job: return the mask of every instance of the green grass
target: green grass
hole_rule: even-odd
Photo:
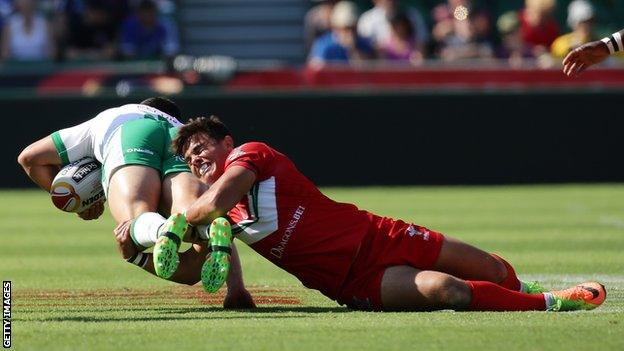
[[[346,310],[316,292],[304,289],[297,280],[240,244],[246,280],[260,307],[253,311],[223,311],[220,307],[220,295],[206,295],[197,287],[180,286],[156,278],[122,261],[118,256],[111,232],[114,223],[109,216],[95,222],[84,222],[72,215],[55,210],[44,193],[37,191],[0,191],[0,278],[13,281],[13,349],[20,350],[314,350],[320,349],[357,350],[459,349],[528,350],[578,349],[582,348],[624,350],[624,185],[582,186],[457,187],[330,188],[323,191],[337,200],[351,202],[379,214],[400,218],[432,228],[501,254],[513,263],[522,278],[539,280],[549,287],[558,288],[591,279],[601,280],[608,287],[608,300],[595,311],[566,313],[476,313],[444,311],[432,313],[367,313]]]

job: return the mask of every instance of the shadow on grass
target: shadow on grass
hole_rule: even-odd
[[[223,316],[225,315],[213,316],[207,315],[205,316],[140,316],[134,317],[130,316],[126,317],[91,317],[87,316],[65,317],[54,317],[28,320],[32,322],[76,322],[91,323],[114,322],[146,322],[163,321],[208,320],[222,320],[247,319],[250,317],[241,315],[237,316]],[[277,316],[273,315],[271,316],[267,316],[264,318],[298,318],[301,316]]]
[[[211,312],[226,312],[230,311],[235,312],[241,312],[258,314],[267,313],[265,314],[274,313],[308,313],[312,314],[327,313],[339,313],[352,312],[349,309],[341,307],[317,307],[307,306],[309,307],[301,306],[262,306],[252,309],[234,309],[226,310],[221,308],[209,307],[199,307],[177,308],[164,308],[163,313],[176,313],[183,314],[188,313]]]
[[[249,313],[253,314],[253,318],[280,319],[288,319],[305,318],[307,314],[340,313],[353,312],[347,308],[335,307],[293,307],[271,306],[269,307],[259,307],[252,309],[225,310],[219,307],[199,307],[177,308],[168,307],[141,309],[124,309],[123,312],[142,312],[147,313],[154,312],[159,315],[149,316],[142,315],[136,316],[103,317],[93,316],[70,316],[50,317],[27,319],[16,318],[15,321],[44,322],[77,322],[90,323],[113,322],[139,322],[162,321],[205,320],[219,320],[246,319],[250,318]],[[121,312],[120,310],[114,309],[88,309],[90,310],[69,311],[67,312],[82,313],[100,313]],[[192,313],[205,313],[205,315],[184,316]],[[294,313],[292,316],[286,313]]]

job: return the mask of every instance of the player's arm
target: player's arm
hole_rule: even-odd
[[[226,282],[227,286],[227,293],[224,299],[223,304],[224,308],[252,308],[256,307],[252,297],[248,290],[245,287],[240,259],[236,246],[232,241],[231,250],[232,248],[229,274]]]
[[[256,173],[242,166],[235,165],[226,169],[222,176],[196,201],[186,210],[186,219],[191,225],[210,224],[215,218],[224,216],[249,192],[256,180]]]
[[[50,193],[52,183],[62,164],[62,161],[58,153],[53,140],[51,136],[47,136],[27,146],[18,156],[18,162],[22,167],[27,175],[40,187]],[[78,213],[79,217],[85,220],[97,219],[101,216],[104,210],[103,202],[99,201],[81,213]]]
[[[60,157],[57,151],[51,136],[47,136],[27,146],[18,157],[18,162],[22,167],[27,175],[33,180],[33,182],[43,189],[49,192],[54,178],[60,169],[62,162]]]
[[[573,50],[563,59],[563,70],[566,75],[571,76],[577,75],[589,67],[599,63],[605,60],[612,54],[619,51],[624,51],[623,39],[624,37],[624,29],[600,40],[584,44]]]

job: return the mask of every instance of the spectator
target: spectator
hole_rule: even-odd
[[[168,27],[158,18],[158,13],[156,4],[151,0],[141,0],[138,7],[136,15],[132,16],[125,21],[122,26],[120,50],[123,57],[131,59],[145,59],[168,58],[174,56],[177,52],[175,45],[168,45],[171,41],[171,35],[168,31]]]
[[[66,47],[63,54],[66,58],[74,60],[108,60],[113,59],[116,55],[116,50],[117,30],[114,19],[116,15],[106,6],[105,0],[89,0],[84,3],[85,7],[82,11],[82,15],[71,17],[71,21],[67,22],[68,27],[66,32],[65,41]]]
[[[327,63],[353,63],[368,59],[375,58],[374,50],[370,42],[357,34],[356,27],[358,17],[357,8],[352,2],[346,1],[340,1],[333,7],[331,18],[331,23],[332,31],[322,36],[315,41],[312,48],[309,63],[314,67],[320,68]]]
[[[9,17],[7,22],[2,31],[2,58],[18,61],[30,61],[45,60],[51,58],[53,47],[51,44],[50,26],[43,16],[36,9],[36,5],[34,0],[17,0],[15,3],[15,13]]]
[[[103,0],[113,23],[118,27],[120,23],[121,23],[129,16],[130,12],[130,0]]]
[[[306,51],[307,53],[315,40],[321,36],[327,33],[331,30],[331,22],[330,24],[332,10],[337,0],[311,0],[319,3],[310,9],[306,14],[304,20],[304,36]]]
[[[391,31],[390,37],[386,41],[382,41],[379,48],[382,58],[395,62],[405,62],[417,65],[422,63],[423,59],[422,53],[418,48],[415,30],[411,22],[406,14],[402,12],[398,12],[391,16],[389,20]]]
[[[567,23],[573,31],[570,33],[558,37],[553,43],[551,47],[551,52],[553,56],[561,58],[565,57],[570,51],[576,47],[594,40],[599,39],[593,34],[594,16],[594,8],[587,0],[573,0],[568,7],[568,14]]]
[[[553,17],[553,13],[556,6],[556,0],[525,0],[525,7],[520,13],[521,30],[523,41],[534,50],[534,56],[538,56],[544,52],[547,52],[550,47],[559,34],[559,28],[557,23]]]
[[[449,0],[447,4],[436,7],[433,11],[433,16],[436,22],[432,32],[436,43],[438,54],[443,60],[452,61],[463,59],[486,58],[491,58],[494,52],[493,45],[489,38],[490,32],[490,22],[488,13],[474,9],[470,0]]]
[[[176,3],[172,0],[156,0],[157,9],[159,14],[158,19],[164,26],[167,34],[165,39],[164,50],[165,52],[178,53],[180,50],[180,43],[179,30],[175,16],[177,10],[176,7]]]
[[[2,28],[11,14],[12,14],[14,10],[13,5],[13,1],[11,0],[0,0],[0,28]]]
[[[363,37],[368,39],[374,44],[378,46],[383,42],[390,40],[391,32],[391,26],[389,20],[394,14],[401,11],[398,0],[373,0],[374,7],[362,14],[357,26],[358,34]],[[422,16],[419,11],[413,8],[406,8],[404,11],[410,20],[412,25],[415,29],[417,44],[419,51],[423,52],[429,39],[429,32],[426,24]]]
[[[522,67],[527,59],[532,59],[533,57],[532,51],[525,44],[522,38],[518,13],[514,11],[510,11],[500,16],[497,21],[497,27],[501,37],[501,44],[497,56],[508,60],[509,65],[513,68],[518,68]]]

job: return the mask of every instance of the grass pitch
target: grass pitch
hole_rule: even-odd
[[[259,307],[252,311],[223,311],[220,307],[222,295],[205,295],[198,286],[183,286],[158,279],[122,261],[118,255],[111,232],[114,223],[108,215],[95,222],[85,222],[54,209],[45,193],[38,191],[0,191],[0,278],[13,282],[13,349],[18,350],[305,350],[329,349],[350,350],[467,349],[544,350],[589,348],[604,350],[624,350],[624,185],[580,186],[456,187],[427,187],[324,189],[326,193],[337,200],[351,202],[379,214],[400,218],[432,228],[501,254],[514,264],[521,278],[540,281],[548,287],[560,288],[592,279],[602,281],[608,289],[607,302],[595,311],[564,313],[527,312],[523,313],[481,313],[445,311],[430,313],[373,313],[348,311],[313,291],[306,290],[293,278],[239,243],[247,283]]]

